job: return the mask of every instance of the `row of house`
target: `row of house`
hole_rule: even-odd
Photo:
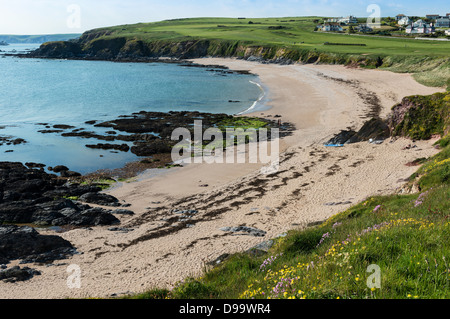
[[[405,32],[408,34],[430,34],[434,32],[435,32],[435,27],[431,24],[427,23],[420,19],[415,22],[407,25],[406,29],[405,27]]]
[[[435,14],[431,14],[426,15],[426,18],[431,21],[430,25],[434,26],[436,28],[450,28],[450,13],[448,13],[444,16],[442,16]],[[397,24],[404,26],[407,25],[411,25],[413,22],[410,18],[402,14],[400,14],[396,16]]]
[[[322,25],[318,25],[317,28],[318,31],[329,32],[341,32],[344,30],[340,23],[334,22],[329,22]]]
[[[316,26],[318,31],[331,32],[329,31],[336,32],[341,32],[345,31],[341,24],[337,23],[324,23],[326,24]],[[374,31],[373,30],[369,25],[365,24],[360,24],[356,26],[355,27],[355,31],[365,33]]]
[[[450,28],[450,13],[447,13],[446,16],[434,15],[426,15],[427,19],[434,21],[429,23],[420,19],[414,22],[411,18],[402,14],[396,15],[397,24],[401,26],[406,26],[404,31],[408,34],[429,34],[434,33],[436,28]],[[327,19],[324,24],[317,26],[317,30],[327,32],[340,32],[344,31],[343,25],[357,24],[358,22],[357,18],[353,16],[347,16],[349,17],[333,18]],[[373,31],[369,25],[365,24],[360,24],[354,28],[356,31],[364,33],[371,32]]]
[[[326,20],[324,24],[320,25],[317,26],[317,30],[327,32],[341,32],[345,29],[342,27],[351,24],[357,24],[358,22],[357,18],[355,16],[349,15],[351,16],[336,18],[330,18]]]
[[[325,23],[336,23],[342,25],[354,24],[358,23],[358,22],[357,18],[351,15],[347,17],[334,18],[330,18],[325,21]]]

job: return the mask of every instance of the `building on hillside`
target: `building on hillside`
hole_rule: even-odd
[[[357,31],[363,33],[372,32],[373,30],[374,29],[369,26],[370,25],[364,24],[359,24],[356,28]]]
[[[396,20],[399,21],[404,18],[405,18],[405,15],[403,14],[399,14],[396,16]]]
[[[401,18],[403,19],[397,20],[397,24],[401,26],[403,26],[411,24],[411,19],[409,17],[405,16],[406,17]]]
[[[357,18],[353,16],[349,15],[351,16],[346,17],[334,18],[330,18],[325,21],[328,23],[339,23],[343,25],[353,24],[357,24],[358,22]]]
[[[450,16],[445,16],[447,17],[440,17],[437,19],[436,20],[435,27],[449,28],[450,26]]]
[[[339,19],[340,18],[330,18],[325,21],[328,23],[337,23]]]
[[[317,27],[319,31],[330,32],[342,32],[343,30],[342,26],[338,23],[324,23],[326,24],[322,25],[317,26]]]
[[[431,20],[435,20],[441,16],[438,14],[428,14],[427,16],[426,14],[426,18]]]
[[[405,32],[408,34],[429,34],[434,33],[435,29],[433,25],[427,23],[420,19],[415,22],[410,24],[406,27]]]
[[[351,24],[357,24],[358,22],[357,18],[353,16],[349,15],[351,16],[340,18],[338,21],[338,23],[341,23],[346,25]]]

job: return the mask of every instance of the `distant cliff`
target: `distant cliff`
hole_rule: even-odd
[[[75,39],[81,36],[81,34],[54,34],[52,35],[0,35],[0,42],[6,42],[11,44],[22,43],[43,43],[51,41],[67,41],[71,39]]]
[[[257,45],[242,41],[237,41],[218,39],[201,39],[186,37],[182,39],[148,40],[143,40],[135,36],[124,36],[116,35],[107,29],[99,29],[85,32],[78,40],[49,42],[41,45],[39,49],[30,53],[29,56],[37,58],[54,58],[100,60],[117,61],[142,61],[155,60],[159,58],[188,59],[210,56],[215,57],[235,57],[252,60],[283,64],[288,64],[297,62],[310,63],[357,64],[362,66],[379,67],[380,60],[372,57],[359,57],[355,60],[355,56],[332,54],[306,49],[289,49],[283,46],[269,45]]]

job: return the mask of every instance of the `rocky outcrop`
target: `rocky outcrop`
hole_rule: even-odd
[[[124,152],[128,152],[130,149],[130,147],[126,144],[113,144],[105,143],[107,144],[99,143],[97,144],[90,144],[86,145],[86,147],[94,149],[112,150],[116,150]]]
[[[79,39],[66,42],[49,42],[44,44],[38,49],[26,55],[27,57],[42,58],[61,58],[116,61],[147,62],[157,61],[161,58],[168,62],[167,58],[174,60],[180,60],[198,58],[209,56],[216,57],[233,57],[266,63],[289,64],[297,62],[305,63],[352,64],[379,67],[379,61],[375,58],[367,56],[355,58],[351,56],[344,57],[339,55],[316,51],[304,48],[292,48],[258,45],[243,41],[233,40],[203,39],[187,39],[149,40],[145,32],[129,37],[116,32],[111,29],[98,29],[85,32]]]
[[[446,93],[437,93],[427,96],[422,96],[418,95],[405,97],[402,101],[394,106],[387,120],[388,125],[392,131],[393,135],[399,136],[403,136],[415,139],[428,139],[435,135],[445,136],[450,130],[450,93]]]
[[[14,145],[25,144],[26,142],[24,139],[20,138],[13,137],[9,136],[0,136],[0,146],[4,145]]]
[[[94,204],[105,206],[113,206],[115,207],[120,206],[118,199],[113,196],[106,194],[95,192],[89,192],[84,194],[79,197],[79,200],[83,202]]]
[[[30,53],[30,57],[55,58],[61,58],[59,59],[68,58],[75,58],[79,56],[83,53],[81,47],[78,42],[64,41],[58,41],[54,42],[48,42],[41,45],[39,49]]]
[[[385,121],[379,118],[373,118],[368,121],[367,120],[358,132],[351,130],[343,130],[328,141],[326,144],[346,144],[372,140],[377,141],[381,141],[385,139],[390,137],[390,130],[388,126]]]
[[[70,242],[58,236],[52,235],[40,235],[34,228],[26,226],[21,227],[13,225],[0,225],[0,263],[6,264],[11,260],[22,260],[22,263],[36,262],[43,263],[51,262],[55,260],[63,259],[75,252],[75,249]]]
[[[38,225],[49,225],[60,226],[64,225],[83,226],[90,226],[118,224],[119,220],[113,215],[111,210],[90,207],[80,201],[85,198],[85,203],[92,203],[116,207],[120,205],[117,199],[109,195],[100,193],[100,187],[68,182],[67,178],[62,178],[55,175],[46,173],[43,169],[35,169],[29,168],[20,163],[6,162],[0,162],[0,223],[28,223]],[[60,167],[62,173],[68,171]],[[74,198],[80,199],[78,201],[71,200]]]
[[[6,283],[13,283],[19,281],[23,281],[28,280],[35,276],[35,275],[39,275],[42,273],[38,271],[37,270],[26,267],[13,266],[13,267],[4,270],[0,270],[0,280],[4,281]]]

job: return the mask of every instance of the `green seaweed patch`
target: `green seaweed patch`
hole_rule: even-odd
[[[228,128],[232,128],[236,129],[240,128],[245,130],[250,128],[257,129],[264,128],[269,126],[269,122],[263,119],[255,117],[233,117],[229,118],[226,118],[217,123],[217,127],[223,131],[224,131]]]

